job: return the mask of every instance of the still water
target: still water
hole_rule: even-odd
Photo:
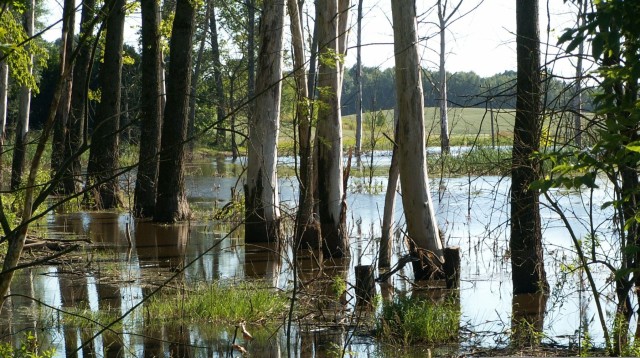
[[[242,229],[230,232],[233,224],[207,220],[171,225],[161,225],[135,220],[126,212],[51,213],[46,220],[46,236],[50,238],[87,238],[100,249],[83,251],[83,271],[61,264],[25,270],[16,275],[0,326],[0,336],[17,343],[22,337],[18,332],[31,331],[48,347],[56,348],[56,357],[87,357],[93,355],[111,357],[217,357],[242,355],[229,350],[235,331],[234,325],[152,325],[154,318],[145,315],[143,299],[179,269],[187,267],[174,283],[211,283],[223,280],[232,282],[260,278],[281,289],[291,288],[292,272],[288,264],[291,254],[276,255],[271,247],[244,245]],[[459,345],[447,348],[446,354],[472,352],[478,347],[504,347],[508,342],[513,306],[526,314],[538,314],[548,344],[574,345],[586,326],[597,345],[602,345],[602,332],[595,318],[595,308],[580,271],[568,269],[576,259],[572,241],[558,214],[543,204],[543,227],[546,268],[552,292],[547,301],[519,296],[512,301],[508,244],[510,178],[493,176],[434,178],[430,183],[439,224],[444,232],[446,245],[461,247],[462,264],[460,296],[461,316],[461,340]],[[384,346],[350,328],[337,329],[294,324],[292,337],[288,340],[284,329],[265,327],[267,339],[252,341],[248,347],[253,357],[323,357],[344,351],[360,357],[398,355],[397,347]],[[352,245],[352,260],[329,268],[354,285],[354,266],[375,265],[387,178],[362,176],[351,177],[348,196],[348,224]],[[236,178],[242,173],[242,163],[233,163],[224,158],[189,166],[188,195],[192,207],[205,212],[219,208],[230,200],[233,188],[241,189],[243,183]],[[594,210],[589,220],[590,208],[599,207],[610,198],[607,184],[602,182],[596,191],[582,192],[552,191],[580,239],[592,231],[603,239],[599,250],[605,254],[610,250],[606,238],[613,237],[609,221],[613,213],[610,209]],[[116,328],[92,338],[99,330],[94,327],[79,327],[51,308],[64,310],[82,308],[87,316],[109,308],[118,310],[122,314],[131,311]],[[395,275],[390,287],[376,287],[380,295],[412,293],[411,271],[408,266]],[[280,179],[280,194],[283,205],[294,209],[297,198],[296,178]],[[605,295],[614,294],[606,283],[610,273],[596,269],[594,274]],[[301,265],[301,277],[313,271],[314,265],[311,259]],[[398,196],[395,216],[401,228],[403,220],[401,200]],[[394,245],[394,260],[405,251],[397,236]],[[424,356],[423,347],[414,351],[402,348],[403,355]],[[389,159],[380,152],[374,165],[384,166]],[[281,165],[288,165],[292,158],[284,158]],[[128,245],[127,235],[132,238],[132,247]],[[607,311],[614,310],[609,302]]]

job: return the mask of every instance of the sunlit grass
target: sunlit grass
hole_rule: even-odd
[[[206,286],[199,286],[191,290],[177,290],[154,297],[145,310],[145,314],[166,322],[179,320],[225,322],[230,323],[242,321],[253,322],[265,322],[277,320],[282,316],[288,307],[287,297],[274,289],[258,283],[250,282],[239,282],[237,283],[219,283]]]
[[[417,298],[401,297],[391,302],[383,302],[382,311],[376,325],[376,333],[382,340],[405,344],[420,343],[441,344],[458,340],[460,319],[460,307],[452,302],[434,302]]]

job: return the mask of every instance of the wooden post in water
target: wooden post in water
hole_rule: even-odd
[[[374,273],[372,265],[359,265],[355,267],[356,285],[355,291],[356,297],[356,304],[359,305],[371,304],[375,295]]]
[[[460,287],[460,267],[461,263],[460,254],[460,249],[457,245],[452,247],[446,247],[443,252],[445,260],[443,266],[443,270],[445,275],[446,287],[449,289],[456,289]]]

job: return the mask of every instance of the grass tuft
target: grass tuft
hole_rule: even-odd
[[[287,311],[288,303],[286,296],[272,288],[255,282],[243,282],[230,284],[219,283],[208,286],[198,286],[194,290],[176,291],[163,294],[151,300],[147,310],[151,317],[158,317],[165,321],[183,320],[187,321],[206,321],[236,323],[240,321],[255,322],[264,322],[278,319]]]
[[[429,300],[409,297],[401,297],[389,302],[384,302],[380,319],[376,322],[376,333],[383,340],[405,344],[421,343],[442,344],[456,341],[459,335],[460,313],[459,306],[450,301],[442,303],[435,303]]]

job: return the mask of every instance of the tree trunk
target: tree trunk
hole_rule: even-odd
[[[396,193],[398,187],[399,177],[399,162],[397,146],[398,111],[397,106],[394,110],[394,118],[395,132],[393,147],[388,180],[385,196],[385,200],[383,212],[383,217],[380,247],[379,251],[378,266],[382,268],[389,268],[392,254],[391,250],[394,230],[394,217]]]
[[[167,79],[167,100],[162,128],[162,135],[159,172],[164,174],[159,176],[154,220],[161,222],[174,222],[184,220],[189,217],[189,208],[185,192],[184,171],[185,148],[188,122],[188,96],[190,87],[193,37],[195,11],[193,3],[189,0],[177,0],[176,11],[173,23],[170,45],[170,52],[169,75]]]
[[[247,48],[248,80],[247,84],[248,92],[248,98],[251,99],[255,96],[255,14],[256,0],[245,0],[245,4],[247,8],[248,23],[247,34]],[[252,104],[249,104],[249,109],[251,112]],[[251,114],[247,117],[251,118]]]
[[[205,17],[203,21],[203,27],[202,31],[194,68],[192,76],[189,103],[188,135],[189,138],[193,138],[195,134],[195,121],[197,98],[197,88],[200,75],[206,39],[207,29],[209,19],[213,5],[211,0],[206,2]],[[195,138],[191,140],[190,139],[188,147],[191,156],[195,145]]]
[[[8,83],[9,71],[8,64],[4,61],[0,61],[0,183],[3,183],[4,171],[4,166],[2,162],[2,156],[4,152],[4,147],[5,141],[7,120],[8,90]],[[0,184],[0,191],[5,189],[2,184]]]
[[[281,91],[284,14],[284,2],[280,0],[264,0],[261,24],[261,41],[256,80],[256,87],[257,97],[255,101],[255,111],[250,120],[248,148],[247,171],[247,180],[245,188],[245,243],[268,242],[278,242],[280,216],[278,187],[276,170],[277,158],[277,143],[279,127]]]
[[[31,95],[31,89],[27,86],[20,87],[19,111],[19,115],[16,128],[16,135],[13,154],[11,182],[10,186],[12,190],[17,190],[20,186],[24,170],[25,162],[26,146],[27,134],[29,130],[29,123]],[[27,37],[33,36],[35,16],[35,0],[29,0],[25,11],[24,20],[25,30]],[[29,73],[33,73],[33,55],[31,54],[29,58]]]
[[[66,170],[63,166],[66,143],[65,142],[72,95],[73,77],[68,77],[65,82],[61,102],[56,112],[56,116],[52,141],[51,158],[51,177],[54,178],[58,172]],[[68,60],[69,61],[73,50],[73,46],[75,22],[75,0],[64,0],[60,57],[60,61],[63,68]],[[64,189],[62,181],[54,184],[54,192],[64,193]]]
[[[348,26],[350,5],[350,0],[338,0],[338,42],[337,46],[338,54],[341,55],[338,61],[339,72],[338,73],[339,78],[338,81],[338,94],[340,97],[343,82],[344,72],[344,65],[347,52],[347,44],[349,28]]]
[[[341,67],[336,56],[339,52],[338,43],[338,0],[317,0],[316,5],[316,19],[318,30],[319,55],[320,61],[318,73],[318,86],[319,92],[316,137],[318,186],[317,187],[321,232],[323,240],[323,249],[326,254],[333,257],[349,256],[349,244],[341,216],[341,207],[343,192],[342,149],[342,134],[340,110],[340,75]]]
[[[445,10],[441,0],[438,0],[438,13],[440,37],[439,69],[439,91],[440,97],[439,101],[440,115],[440,126],[441,154],[449,154],[450,150],[448,120],[448,114],[447,83],[445,62],[446,40],[445,36],[446,34],[446,27],[447,25],[444,13]]]
[[[362,134],[362,60],[361,55],[362,33],[362,24],[363,0],[358,0],[357,31],[357,40],[356,71],[355,77],[356,87],[356,97],[355,101],[356,109],[356,155],[358,163],[360,163]]]
[[[544,292],[549,289],[544,268],[539,206],[539,193],[529,188],[530,183],[540,178],[540,163],[532,157],[533,153],[539,150],[541,123],[541,88],[538,7],[538,0],[524,0],[516,2],[517,31],[517,93],[511,173],[512,177],[511,200],[511,235],[510,242],[513,288],[514,294]]]
[[[89,204],[96,209],[110,209],[120,206],[118,179],[113,177],[119,165],[118,155],[119,147],[119,129],[120,113],[123,39],[126,4],[124,0],[111,0],[108,12],[106,28],[104,58],[99,77],[101,88],[101,100],[96,111],[94,128],[91,139],[91,146],[87,171],[87,185],[97,185],[96,189],[88,193]]]
[[[141,0],[142,24],[142,81],[141,98],[139,160],[134,199],[134,216],[139,217],[150,217],[154,215],[159,164],[158,153],[160,145],[160,132],[162,120],[161,99],[161,52],[159,24],[159,6],[156,0]]]
[[[65,169],[65,174],[63,178],[63,186],[62,193],[67,194],[77,193],[80,190],[82,179],[80,156],[78,152],[83,144],[86,144],[84,140],[84,135],[87,119],[87,99],[89,72],[91,60],[91,37],[86,35],[93,33],[93,21],[95,0],[84,0],[82,5],[81,26],[80,38],[86,40],[78,44],[79,47],[73,70],[73,75],[75,86],[72,86],[70,109],[65,140],[64,155],[64,161],[69,163]]]
[[[407,225],[407,233],[424,264],[428,264],[425,260],[425,256],[435,265],[440,265],[443,261],[443,253],[429,187],[425,153],[424,110],[422,84],[419,58],[417,49],[416,16],[415,1],[392,0],[392,14],[393,20],[397,101],[398,111],[398,123],[397,138],[399,162],[400,180],[403,193],[402,199]]]
[[[214,70],[215,96],[217,119],[217,125],[218,129],[216,135],[216,143],[219,145],[223,145],[225,136],[224,125],[224,120],[226,116],[226,105],[223,80],[222,77],[222,67],[220,55],[215,7],[212,6],[211,12],[212,11],[209,24],[211,33],[211,41]],[[234,145],[235,143],[235,136],[234,138]]]
[[[296,82],[296,119],[298,127],[298,139],[300,163],[299,172],[300,183],[299,198],[299,206],[296,216],[296,229],[295,233],[296,243],[296,248],[301,248],[305,246],[315,248],[319,247],[319,233],[313,217],[313,200],[311,144],[311,112],[307,80],[305,70],[304,45],[298,5],[295,0],[287,0],[292,38],[294,75]]]
[[[574,142],[576,147],[580,149],[582,148],[582,127],[581,123],[582,119],[582,88],[584,44],[582,40],[578,46],[578,52],[576,66],[576,74],[575,93],[572,101],[572,105],[574,112],[573,116],[574,118]],[[578,17],[578,26],[584,26],[584,14],[586,13],[588,5],[588,1],[584,1],[583,5],[578,3],[579,8],[577,17]]]

